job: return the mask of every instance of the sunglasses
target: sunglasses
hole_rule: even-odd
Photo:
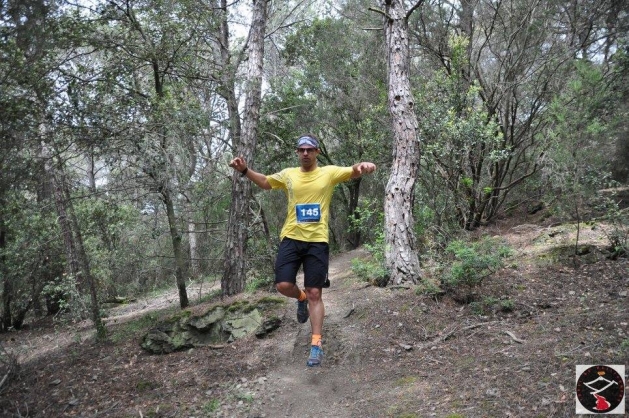
[[[297,152],[301,154],[304,154],[312,152],[313,153],[317,151],[317,148],[297,148]]]

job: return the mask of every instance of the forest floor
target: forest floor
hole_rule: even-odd
[[[351,272],[351,260],[370,256],[362,249],[333,256],[330,268],[331,289],[325,290],[324,362],[321,368],[306,368],[311,324],[297,324],[293,301],[286,301],[281,326],[265,339],[245,338],[221,348],[198,348],[166,355],[149,355],[141,349],[138,342],[155,320],[178,312],[176,292],[110,310],[107,322],[111,341],[96,345],[89,324],[64,325],[48,319],[30,324],[26,330],[0,335],[2,346],[19,356],[20,370],[0,392],[0,415],[6,417],[373,417],[574,417],[575,413],[576,365],[629,365],[629,259],[607,260],[601,250],[608,244],[601,225],[580,226],[581,257],[570,256],[576,237],[575,225],[509,224],[505,221],[481,232],[506,239],[515,252],[506,266],[483,282],[475,304],[459,304],[450,298],[418,295],[413,288],[381,288],[368,285]],[[202,312],[219,300],[196,304],[191,311]],[[238,297],[254,299],[266,295],[261,292]]]

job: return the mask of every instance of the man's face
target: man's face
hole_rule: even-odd
[[[302,145],[296,150],[300,163],[304,167],[310,167],[317,162],[316,160],[319,153],[319,149],[306,145]]]

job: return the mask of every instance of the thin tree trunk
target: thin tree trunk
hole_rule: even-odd
[[[349,216],[354,219],[355,223],[359,224],[361,216],[360,212],[357,210],[359,201],[361,179],[359,178],[347,183],[347,187],[349,192],[348,208],[347,206]],[[356,225],[356,227],[352,228],[348,234],[348,238],[347,239],[352,249],[355,249],[359,247],[361,243],[362,233],[362,225]]]
[[[109,269],[108,279],[107,279],[105,284],[107,296],[114,299],[117,295],[117,291],[114,278],[112,276],[115,269],[115,261],[113,256],[114,246],[108,230],[107,218],[99,216],[96,221],[100,235],[100,237],[108,253],[107,262]],[[86,156],[87,168],[87,176],[89,188],[95,199],[99,199],[98,197],[96,183],[96,171],[94,154],[92,148]]]
[[[10,309],[12,293],[12,284],[8,276],[6,269],[6,257],[4,252],[6,245],[6,226],[4,220],[0,217],[0,275],[2,278],[2,309],[0,325],[0,331],[4,332],[10,327],[11,321],[11,311]],[[0,204],[4,205],[4,199],[0,199]]]
[[[264,48],[264,42],[267,14],[267,0],[257,0],[254,4],[251,27],[248,40],[249,46],[247,81],[245,88],[246,94],[242,135],[238,138],[234,138],[236,154],[244,157],[248,164],[253,166],[253,157],[257,139],[261,99],[261,90]],[[246,249],[249,232],[250,211],[249,206],[251,199],[251,183],[247,180],[243,181],[238,173],[234,173],[232,179],[232,196],[225,251],[224,268],[221,285],[222,295],[233,295],[243,291],[246,283]]]
[[[12,287],[12,282],[6,273],[2,271],[3,275],[2,309],[2,322],[0,325],[0,331],[7,331],[11,325],[12,321],[11,308],[11,301],[13,292]],[[6,245],[6,236],[4,224],[0,219],[0,250],[5,250],[4,249]],[[5,259],[4,255],[0,255],[0,269],[4,270],[5,263]],[[0,254],[3,254],[3,251]]]
[[[196,229],[196,224],[194,219],[189,219],[188,224],[188,236],[190,259],[190,273],[191,277],[196,278],[200,275],[201,269],[200,260],[200,256],[198,248],[198,239]]]
[[[100,315],[100,311],[95,280],[92,276],[88,257],[83,244],[82,236],[70,197],[69,191],[65,182],[65,175],[61,166],[56,167],[51,157],[48,168],[53,182],[53,188],[60,226],[61,225],[69,263],[70,271],[75,274],[77,286],[79,293],[89,292],[90,298],[90,311],[92,319],[97,335],[97,339],[103,341],[106,337],[106,329]],[[43,153],[47,154],[46,149]]]
[[[393,159],[390,176],[385,191],[385,262],[390,275],[390,283],[395,285],[405,282],[417,283],[421,278],[421,270],[417,253],[413,211],[414,199],[414,190],[420,158],[418,135],[418,123],[414,110],[415,103],[411,90],[409,76],[409,47],[407,13],[401,0],[385,0],[385,34],[387,49],[388,83],[388,98],[395,143]]]
[[[186,287],[186,264],[184,256],[181,233],[180,235],[177,226],[177,220],[175,214],[174,205],[169,191],[167,187],[162,187],[160,191],[166,209],[175,260],[175,271],[176,283],[179,294],[180,306],[182,309],[186,308],[189,304]]]
[[[77,288],[80,292],[83,287],[76,246],[66,208],[67,203],[65,197],[62,183],[63,179],[57,169],[53,167],[52,159],[51,158],[46,170],[50,176],[55,203],[58,217],[57,219],[62,233],[67,261],[67,273],[75,277]]]
[[[84,282],[90,295],[90,310],[92,319],[97,335],[97,340],[101,341],[105,340],[107,334],[104,324],[100,315],[100,310],[97,291],[96,281],[92,275],[88,256],[83,243],[82,235],[70,197],[69,191],[65,182],[62,182],[66,202],[68,202],[67,207],[71,228],[73,230],[75,240],[79,265]]]

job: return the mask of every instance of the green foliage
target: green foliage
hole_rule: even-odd
[[[138,235],[146,234],[140,212],[131,205],[122,203],[112,199],[85,198],[76,201],[75,211],[79,220],[84,238],[84,244],[90,260],[90,266],[92,274],[99,284],[98,292],[108,297],[112,297],[122,294],[136,294],[143,275],[138,270],[150,268],[151,262],[145,260],[152,248],[148,245],[138,246]]]
[[[147,392],[155,389],[161,386],[157,382],[153,381],[145,380],[141,380],[136,383],[136,390],[139,392]]]
[[[246,403],[250,403],[253,402],[254,398],[254,395],[250,393],[246,392],[239,392],[235,394],[236,399],[237,399]]]
[[[256,236],[252,237],[247,243],[248,263],[247,283],[245,285],[247,291],[252,292],[258,289],[261,289],[272,284],[274,280],[274,263],[277,250],[277,245],[275,244],[276,238],[269,240],[264,232],[252,226],[250,233],[257,232]],[[279,236],[279,230],[275,236]]]
[[[258,276],[248,279],[245,287],[245,291],[249,293],[253,293],[258,290],[268,290],[274,283],[274,277],[270,275],[264,276]]]
[[[479,315],[485,315],[491,312],[512,312],[515,306],[514,302],[510,299],[499,299],[492,297],[487,296],[480,301],[473,301],[469,304],[471,309],[474,314]]]
[[[348,216],[349,231],[360,233],[364,242],[366,242],[365,247],[372,253],[384,252],[384,248],[380,249],[384,242],[384,214],[382,210],[382,203],[380,199],[372,198],[364,198],[359,200],[358,204],[353,213]]]
[[[597,209],[603,213],[602,218],[608,225],[602,229],[608,240],[608,249],[610,253],[608,258],[615,259],[629,254],[629,211],[620,209],[618,204],[613,198],[603,198],[601,204]]]
[[[65,257],[62,240],[57,238],[59,234],[58,224],[56,219],[57,215],[50,211],[49,201],[43,201],[40,207],[35,194],[28,190],[36,185],[26,180],[21,184],[25,189],[5,193],[1,198],[7,199],[0,206],[0,227],[5,235],[5,241],[4,246],[0,247],[0,274],[9,286],[4,286],[3,291],[13,293],[6,298],[11,301],[10,309],[13,320],[22,317],[33,304],[40,302],[42,289],[47,284],[59,278],[63,272]],[[13,322],[12,326],[19,328],[22,324]]]
[[[384,214],[381,212],[371,212],[365,209],[361,212],[366,215],[353,220],[352,226],[360,230],[365,224],[369,224],[374,216],[379,220],[376,227],[372,228],[373,242],[364,244],[364,248],[371,254],[371,258],[367,259],[353,259],[351,263],[352,271],[364,280],[369,282],[377,286],[386,286],[389,279],[389,274],[385,264],[385,253]]]
[[[415,295],[425,295],[431,297],[437,296],[442,294],[443,290],[435,283],[431,281],[427,280],[423,280],[421,283],[416,286],[415,291]]]
[[[139,335],[157,324],[161,317],[155,313],[148,313],[137,319],[134,319],[114,328],[111,333],[110,338],[112,342],[117,343],[135,338]]]
[[[89,314],[88,303],[88,296],[80,293],[77,287],[76,277],[65,274],[61,277],[53,281],[48,283],[44,286],[42,294],[55,301],[58,305],[63,318],[68,318],[72,320],[78,320],[86,318]]]
[[[612,91],[603,69],[595,64],[584,61],[576,61],[574,65],[574,72],[566,90],[562,94],[555,97],[549,107],[548,122],[551,127],[548,136],[551,140],[546,163],[549,168],[546,172],[549,184],[547,201],[552,202],[552,209],[556,215],[563,218],[568,217],[578,220],[592,215],[590,207],[599,199],[598,189],[615,186],[611,176],[610,155],[614,155],[614,145],[606,139],[612,135],[620,122],[614,116],[610,107],[617,103],[616,92]]]
[[[451,261],[451,265],[445,269],[442,283],[444,290],[449,291],[460,289],[471,289],[481,285],[482,281],[503,266],[504,259],[508,257],[512,254],[512,250],[505,243],[493,238],[485,237],[479,241],[471,243],[459,240],[452,241],[446,249],[446,253],[450,256]]]
[[[211,399],[211,400],[207,402],[203,405],[202,410],[205,414],[212,414],[218,411],[221,405],[221,401],[218,399]]]
[[[387,284],[389,277],[388,271],[384,266],[383,262],[378,260],[376,257],[372,259],[353,259],[351,262],[351,269],[360,278],[368,282],[381,287]]]
[[[509,159],[512,149],[504,138],[498,123],[489,113],[482,98],[482,88],[477,84],[471,83],[462,76],[467,65],[467,52],[468,41],[465,37],[453,36],[449,41],[452,57],[451,69],[431,73],[429,77],[418,81],[422,87],[414,92],[418,104],[417,109],[421,135],[425,144],[420,169],[417,205],[429,207],[435,216],[434,221],[440,227],[456,226],[471,229],[493,219],[501,201],[501,180],[497,178],[495,168],[489,171],[486,167],[496,167]]]

